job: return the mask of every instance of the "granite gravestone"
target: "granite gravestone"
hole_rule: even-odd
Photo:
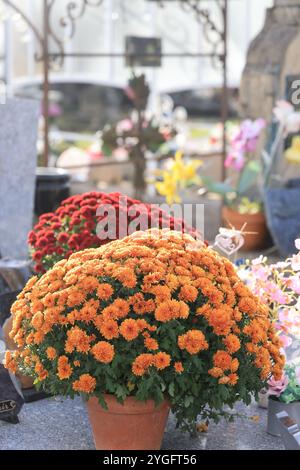
[[[4,357],[4,353],[5,347],[4,343],[0,339],[0,421],[5,421],[9,423],[16,424],[19,422],[18,415],[24,403],[24,400],[22,395],[18,384],[16,380],[4,367],[2,363]]]
[[[276,416],[281,436],[283,440],[286,450],[300,450],[300,429],[297,423],[284,411],[283,412],[277,413]]]
[[[0,225],[0,256],[15,259],[24,259],[28,258],[27,236],[32,226],[32,222],[34,206],[35,176],[37,157],[38,122],[40,111],[40,105],[37,101],[12,98],[7,98],[4,104],[0,104]]]

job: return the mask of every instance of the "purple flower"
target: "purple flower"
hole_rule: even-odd
[[[233,151],[232,153],[229,153],[225,161],[225,167],[227,168],[231,167],[238,171],[241,171],[243,168],[245,164],[245,158],[243,152]]]

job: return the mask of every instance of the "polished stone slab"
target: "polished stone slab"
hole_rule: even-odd
[[[74,400],[58,398],[52,398],[39,402],[24,405],[20,415],[20,425],[10,425],[6,423],[0,423],[0,449],[19,450],[25,449],[32,450],[83,450],[94,449],[93,439],[85,406],[79,397]],[[266,433],[266,410],[259,409],[254,402],[249,408],[237,403],[236,409],[247,416],[260,415],[259,423],[249,419],[239,419],[235,423],[227,424],[223,422],[217,425],[210,425],[208,433],[201,434],[192,440],[188,435],[175,429],[175,421],[173,416],[170,417],[164,439],[163,449],[168,450],[264,450],[280,450],[284,448],[280,438],[272,437]]]
[[[32,100],[12,98],[8,98],[4,104],[0,104],[0,251],[1,257],[7,257],[15,259],[26,259],[28,255],[27,236],[32,226],[32,222],[34,205],[35,175],[37,156],[38,121],[40,113],[40,103]]]

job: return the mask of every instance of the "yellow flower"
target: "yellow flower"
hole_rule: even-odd
[[[285,151],[285,157],[289,163],[295,164],[299,164],[300,162],[300,137],[298,136],[297,136],[292,139],[292,144],[290,148]]]
[[[178,182],[176,178],[171,174],[170,174],[166,171],[164,171],[162,177],[163,175],[163,181],[161,182],[156,183],[155,187],[159,194],[166,197],[166,201],[168,204],[179,203],[181,202],[181,198],[178,194]]]
[[[179,150],[175,155],[174,160],[168,169],[156,173],[162,177],[163,181],[156,183],[156,190],[163,196],[165,196],[168,204],[179,203],[181,202],[179,192],[191,184],[200,184],[201,181],[197,174],[198,169],[202,165],[202,161],[198,160],[193,160],[187,163],[183,159],[183,153]]]

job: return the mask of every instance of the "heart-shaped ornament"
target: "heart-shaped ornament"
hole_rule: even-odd
[[[223,252],[228,256],[230,256],[238,251],[245,244],[245,240],[241,232],[227,229],[220,229],[220,233],[217,236],[215,240],[215,245]]]

